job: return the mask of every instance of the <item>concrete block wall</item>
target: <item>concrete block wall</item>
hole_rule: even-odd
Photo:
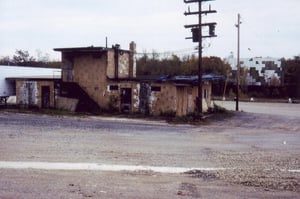
[[[158,115],[163,112],[167,112],[172,111],[176,112],[177,116],[182,116],[195,111],[196,109],[196,101],[198,94],[198,87],[189,85],[177,85],[173,83],[155,83],[151,84],[152,92],[151,90],[150,104],[151,114]],[[211,84],[208,82],[203,82],[203,89],[202,93],[203,95],[202,99],[203,109],[204,112],[208,110],[211,106]],[[160,87],[160,91],[154,91],[159,90]]]
[[[162,112],[172,111],[176,112],[176,105],[177,107],[176,100],[176,94],[177,96],[176,86],[174,86],[174,84],[163,83],[163,84],[158,83],[154,84],[151,84],[151,91],[150,106],[151,114],[155,115],[159,115]],[[159,90],[160,87],[160,92]]]
[[[115,107],[120,110],[121,100],[121,89],[127,88],[131,89],[131,112],[138,112],[138,103],[139,88],[139,84],[135,82],[128,81],[128,82],[123,81],[123,82],[108,81],[107,84],[107,88],[105,93],[106,101],[107,99],[106,104],[102,104],[102,107],[104,107],[108,108],[107,104],[108,105],[110,102],[112,96],[116,101]],[[113,87],[114,87],[114,89],[110,89]]]
[[[106,74],[106,59],[104,58],[98,59],[100,58],[95,58],[91,55],[82,55],[74,58],[73,68],[74,72],[73,82],[74,82],[78,83],[83,90],[87,93],[88,93],[91,98],[100,105],[102,105],[103,101],[106,101],[104,93],[107,85]]]
[[[130,60],[130,53],[129,53],[126,51],[120,51],[118,54],[118,70],[117,77],[115,77],[116,64],[115,61],[115,54],[114,50],[108,50],[107,55],[107,76],[112,79],[118,79],[130,78],[135,77],[135,74],[131,74],[130,76],[130,72],[132,71],[131,67],[132,68]],[[134,73],[136,70],[135,68]]]
[[[51,91],[54,91],[54,82],[52,81],[39,81],[21,80],[17,80],[16,83],[16,101],[18,105],[25,106],[35,106],[41,108],[42,108],[42,87],[45,86],[49,86],[50,90],[50,103],[49,104],[51,108],[55,108],[55,93]]]

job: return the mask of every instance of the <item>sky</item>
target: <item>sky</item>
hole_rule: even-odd
[[[138,53],[150,53],[154,51],[163,56],[167,56],[173,53],[183,56],[195,53],[197,44],[184,38],[192,36],[190,29],[185,29],[184,25],[198,23],[198,16],[184,16],[184,12],[188,10],[189,5],[191,11],[197,11],[197,3],[185,4],[183,0],[70,0],[0,0],[0,57],[8,56],[12,57],[16,49],[27,50],[34,57],[48,55],[51,60],[60,60],[60,52],[54,52],[52,48],[99,46],[106,46],[105,38],[108,37],[108,48],[115,44],[120,44],[122,49],[129,49],[129,42],[136,41]],[[292,58],[300,54],[300,0],[216,0],[204,2],[202,6],[202,10],[207,10],[211,4],[211,9],[216,10],[216,14],[203,15],[202,22],[217,22],[216,33],[219,37],[203,39],[203,56],[217,56],[223,58],[228,57],[232,52],[236,57],[237,51],[237,16],[240,12],[242,22],[240,26],[241,36],[241,57],[261,57]],[[207,34],[208,30],[204,29],[202,34]]]

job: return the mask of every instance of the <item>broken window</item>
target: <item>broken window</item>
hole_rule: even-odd
[[[160,92],[161,91],[161,87],[157,86],[151,86],[151,91],[158,92]]]
[[[118,85],[111,85],[109,86],[109,90],[112,90],[110,91],[114,90],[118,90],[119,89]]]

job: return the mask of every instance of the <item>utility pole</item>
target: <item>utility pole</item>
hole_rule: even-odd
[[[237,86],[236,89],[236,111],[239,111],[239,93],[240,77],[240,31],[241,17],[239,13],[238,15],[238,23],[236,24],[237,30],[237,36],[238,34],[237,39],[237,67],[236,82]]]
[[[216,11],[215,10],[211,10],[211,8],[209,5],[209,10],[203,11],[202,10],[202,2],[209,1],[213,1],[211,0],[184,0],[184,3],[188,4],[191,3],[198,3],[198,11],[192,12],[191,12],[189,7],[189,11],[184,13],[185,16],[190,15],[198,15],[198,24],[186,25],[185,24],[185,28],[191,28],[192,33],[193,37],[188,37],[185,39],[192,39],[194,43],[195,42],[198,42],[198,96],[196,100],[196,104],[198,113],[202,114],[203,112],[202,99],[202,72],[203,74],[202,67],[202,38],[216,37],[215,33],[215,29],[216,23],[208,23],[202,24],[202,14],[206,15],[212,13],[216,13]],[[209,28],[209,35],[207,36],[203,36],[202,31],[202,27],[204,26],[208,26]]]

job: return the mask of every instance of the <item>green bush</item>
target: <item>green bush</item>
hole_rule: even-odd
[[[225,108],[218,105],[214,103],[213,106],[213,108],[211,108],[210,107],[209,112],[214,113],[227,113],[227,109],[225,109]]]

